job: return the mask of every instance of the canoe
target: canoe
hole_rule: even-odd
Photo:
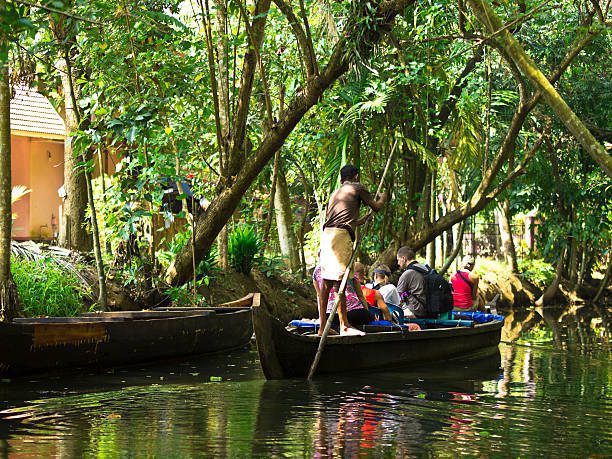
[[[17,319],[9,323],[0,323],[0,376],[17,376],[87,366],[104,367],[126,365],[191,355],[223,352],[247,346],[252,336],[252,326],[251,305],[260,303],[258,292],[233,302],[209,308],[156,308],[152,310],[119,312],[90,313],[75,317],[37,318]]]
[[[394,369],[408,366],[414,363],[442,361],[459,358],[463,359],[480,358],[497,353],[503,324],[503,320],[493,320],[487,323],[477,324],[471,327],[436,328],[410,332],[406,330],[368,333],[364,336],[328,336],[316,373],[339,373],[377,369]],[[253,324],[261,366],[266,379],[280,379],[305,377],[315,356],[320,338],[315,335],[303,335],[287,330],[284,324],[272,316],[262,307],[252,307]]]

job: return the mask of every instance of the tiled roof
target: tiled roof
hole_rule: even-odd
[[[33,89],[22,87],[14,87],[14,96],[10,103],[10,120],[12,133],[18,135],[29,135],[37,137],[50,138],[65,138],[65,126],[63,121],[51,104],[48,99]]]

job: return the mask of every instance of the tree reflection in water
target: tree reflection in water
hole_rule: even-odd
[[[117,371],[112,374],[75,375],[0,383],[0,457],[15,456],[72,457],[108,456],[185,457],[393,457],[466,455],[471,456],[550,456],[562,451],[569,456],[612,455],[607,422],[611,415],[608,392],[610,362],[608,351],[573,352],[565,339],[577,336],[558,312],[544,310],[544,319],[535,311],[514,311],[509,315],[505,336],[514,335],[518,344],[501,344],[501,353],[492,358],[468,362],[446,362],[385,372],[319,377],[311,385],[301,380],[263,381],[254,351],[195,362]],[[591,321],[579,319],[586,335]],[[222,382],[210,382],[210,376],[222,377]],[[558,327],[558,333],[548,329],[548,324]]]

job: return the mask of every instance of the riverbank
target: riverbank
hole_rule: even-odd
[[[15,266],[20,268],[14,275],[23,299],[36,305],[65,304],[70,295],[76,296],[76,303],[84,302],[83,308],[91,308],[97,297],[97,282],[92,260],[83,256],[61,249],[43,246],[18,244],[24,254]],[[231,271],[225,272],[215,269],[210,273],[207,283],[202,282],[198,292],[208,306],[234,300],[254,291],[262,293],[263,303],[272,314],[285,321],[295,318],[317,316],[315,292],[308,272],[305,277],[294,275],[280,269],[260,269],[256,267],[247,275]],[[496,260],[479,258],[475,269],[481,279],[479,289],[483,303],[489,301],[500,292],[499,307],[506,310],[532,308],[554,278],[554,268],[540,260],[524,261],[521,266],[522,274],[513,274],[508,266]],[[153,302],[144,300],[138,289],[128,289],[124,280],[110,272],[107,284],[110,309],[115,310],[137,310],[167,303],[169,291],[159,292]],[[592,280],[585,282],[576,292],[569,280],[561,279],[558,287],[548,300],[547,305],[570,305],[573,311],[590,305],[604,277],[595,273]],[[607,306],[611,303],[612,290],[609,285],[592,309],[602,317],[610,315]],[[32,316],[66,315],[61,308],[46,308],[23,311]],[[64,281],[58,288],[53,279]],[[184,293],[191,298],[188,288],[184,288]],[[80,308],[77,304],[72,314],[77,313]],[[37,279],[32,278],[32,273],[36,273]],[[175,304],[182,307],[192,303],[186,304]]]
[[[237,273],[219,273],[211,282],[208,287],[202,287],[200,292],[204,295],[208,304],[216,304],[232,300],[254,291],[261,292],[264,303],[272,314],[286,321],[298,317],[316,317],[316,296],[309,277],[305,280],[286,274],[275,274],[269,276],[254,268],[248,276]],[[525,274],[513,274],[506,265],[495,260],[481,259],[477,270],[481,278],[479,290],[484,302],[491,300],[499,292],[498,306],[507,310],[533,307],[544,292],[545,286],[539,286],[529,280]],[[566,280],[562,280],[557,291],[550,301],[550,304],[571,305],[578,308],[589,302],[589,297],[584,298],[572,291],[572,287]],[[599,304],[609,304],[612,289],[607,288]],[[596,291],[596,286],[587,286],[581,293],[587,294]],[[599,308],[605,315],[605,308]]]

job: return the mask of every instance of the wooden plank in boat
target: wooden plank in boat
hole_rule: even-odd
[[[135,319],[169,319],[175,317],[186,317],[195,315],[202,316],[211,314],[211,311],[207,311],[201,308],[192,308],[191,310],[177,311],[172,310],[164,311],[153,310],[131,311],[101,312],[85,313],[80,317],[87,318],[112,318]]]

